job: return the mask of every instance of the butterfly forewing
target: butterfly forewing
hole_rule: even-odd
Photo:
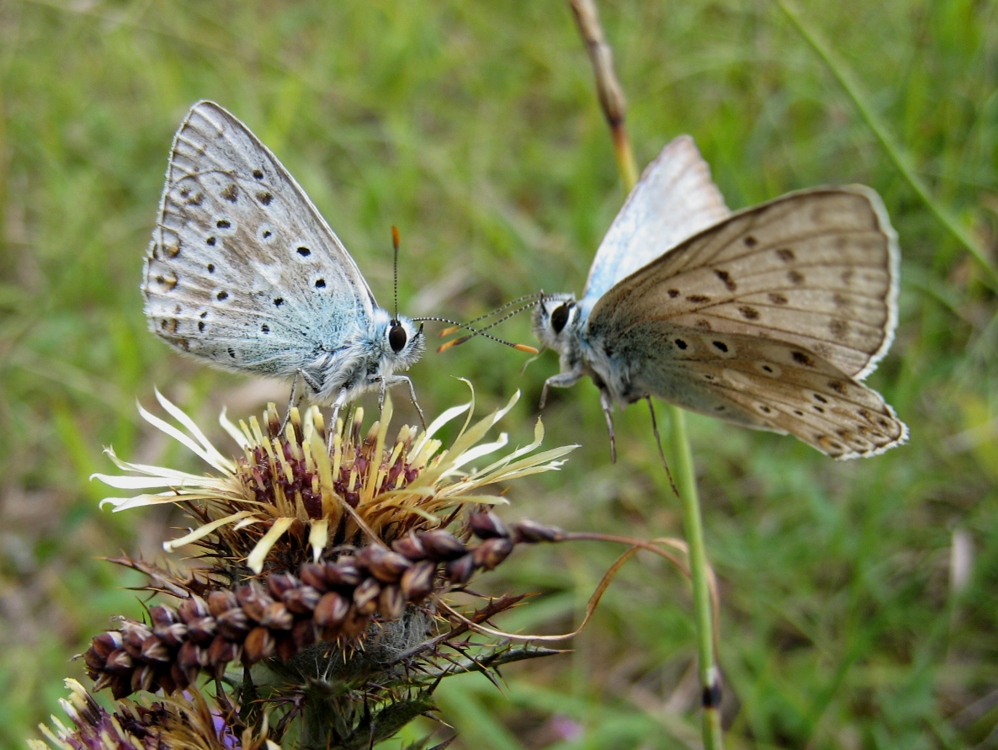
[[[215,364],[291,377],[320,346],[333,351],[351,332],[371,318],[374,299],[353,259],[282,164],[240,121],[216,104],[201,101],[193,107],[175,136],[158,221],[147,257],[143,288],[146,298],[146,312],[153,330],[184,351],[211,359]]]
[[[590,334],[610,341],[626,335],[629,328],[652,319],[703,332],[729,333],[782,341],[812,352],[849,377],[860,379],[870,372],[890,346],[896,321],[898,251],[895,236],[877,195],[864,187],[823,188],[792,194],[741,212],[692,237],[613,287],[594,307],[589,322]]]
[[[682,135],[669,143],[646,169],[600,245],[591,268],[584,297],[599,298],[617,282],[649,263],[683,240],[725,218],[729,212],[718,189],[711,180],[709,167],[702,158],[692,138]]]

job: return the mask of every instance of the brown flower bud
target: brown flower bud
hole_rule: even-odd
[[[335,592],[328,592],[322,596],[314,610],[313,617],[316,624],[322,628],[337,628],[342,624],[348,613],[351,603],[341,595]]]
[[[383,583],[397,583],[402,575],[411,565],[410,561],[400,554],[374,547],[367,547],[364,551],[371,549],[379,549],[378,553],[372,555],[366,566],[373,576]],[[357,559],[360,561],[360,554]]]
[[[475,570],[474,555],[470,553],[458,558],[450,561],[445,565],[444,572],[444,576],[453,583],[460,584],[466,583],[472,576]]]
[[[268,606],[273,603],[273,599],[265,592],[261,586],[255,582],[242,586],[236,592],[237,599],[244,613],[252,620],[258,623],[263,620],[265,611]]]
[[[395,619],[401,615],[406,605],[406,598],[399,586],[391,585],[382,588],[378,598],[378,611],[381,616],[386,619]]]
[[[120,631],[105,631],[92,639],[92,643],[90,648],[84,655],[87,666],[91,666],[91,657],[97,660],[101,665],[110,653],[123,647],[123,638]]]
[[[142,648],[141,656],[144,661],[165,662],[169,661],[171,657],[170,651],[157,636],[152,635],[144,641]]]
[[[510,534],[509,530],[503,522],[495,513],[491,512],[472,513],[469,517],[469,524],[474,535],[480,539],[503,538],[509,538]]]
[[[177,653],[176,662],[184,671],[192,676],[196,676],[200,668],[208,664],[208,651],[195,645],[194,643],[188,642],[181,646]]]
[[[275,652],[275,640],[273,634],[265,627],[259,626],[252,629],[248,634],[243,644],[243,662],[248,665],[254,664],[264,659],[272,657]]]
[[[418,536],[412,534],[393,541],[392,546],[393,550],[411,561],[419,561],[425,559],[426,552]]]
[[[228,611],[238,608],[238,601],[235,594],[231,591],[227,590],[214,590],[209,594],[207,602],[210,614],[216,618]]]
[[[363,579],[353,557],[343,557],[335,563],[330,562],[325,564],[325,572],[327,581],[330,586],[356,586]]]
[[[228,663],[236,660],[240,657],[241,651],[239,644],[235,643],[220,635],[215,637],[208,649],[206,650],[204,660],[204,666],[214,666],[220,672],[224,667]]]
[[[377,609],[377,599],[381,590],[381,585],[375,578],[371,577],[366,579],[355,588],[353,596],[353,601],[359,612],[366,615],[373,614]]]
[[[243,636],[251,628],[251,622],[244,612],[240,609],[231,609],[221,614],[217,619],[218,633],[230,640],[237,641],[242,640]]]
[[[123,619],[121,622],[121,628],[124,649],[132,656],[136,658],[141,657],[143,643],[152,633],[150,629],[145,625],[133,620]]]
[[[505,560],[515,547],[510,539],[502,537],[492,537],[485,540],[473,550],[473,554],[475,565],[486,570],[492,570]]]
[[[429,558],[439,561],[447,561],[455,559],[465,554],[466,550],[464,545],[451,533],[443,530],[432,530],[419,535],[420,540]]]
[[[283,596],[284,602],[290,612],[297,615],[302,615],[312,612],[317,604],[321,596],[318,590],[311,586],[302,584],[296,588],[286,591]]]
[[[519,542],[533,543],[544,542],[554,542],[558,541],[563,537],[564,533],[560,528],[553,526],[541,524],[530,520],[525,519],[515,524],[513,538],[514,543]]]
[[[213,617],[207,616],[191,620],[187,626],[187,634],[188,640],[192,641],[199,645],[207,645],[215,637],[217,630],[217,620]]]
[[[325,565],[314,563],[307,563],[300,569],[300,578],[303,583],[313,587],[321,593],[328,590],[328,586],[325,574]]]
[[[150,692],[155,676],[155,672],[154,668],[148,665],[143,665],[134,671],[131,676],[130,685],[132,692]]]
[[[423,561],[415,564],[403,574],[400,583],[401,589],[408,599],[415,602],[419,602],[432,592],[437,564],[429,561]]]
[[[131,672],[134,666],[133,658],[124,648],[110,653],[101,668],[102,671],[106,671],[115,674],[127,674]]]
[[[259,624],[273,630],[290,630],[293,624],[293,616],[286,606],[281,602],[271,602],[265,609]]]
[[[210,614],[207,604],[200,596],[192,595],[191,597],[182,601],[177,608],[179,619],[187,624],[193,620],[205,617]]]
[[[282,599],[285,593],[298,587],[300,583],[296,577],[288,573],[279,573],[268,576],[266,583],[268,593],[276,600]]]

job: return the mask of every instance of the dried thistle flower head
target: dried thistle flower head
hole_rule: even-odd
[[[114,560],[146,574],[148,591],[172,594],[180,603],[149,606],[145,622],[121,617],[117,627],[96,636],[83,657],[97,689],[108,687],[119,700],[140,691],[179,695],[205,673],[232,685],[225,696],[234,705],[271,706],[279,716],[272,738],[299,717],[303,741],[308,746],[367,747],[431,708],[431,691],[442,676],[549,653],[539,649],[514,649],[504,642],[471,644],[463,635],[523,599],[508,596],[453,608],[444,598],[464,588],[476,571],[495,569],[520,541],[535,542],[529,528],[509,530],[488,508],[505,500],[482,492],[492,484],[559,468],[572,446],[537,452],[544,433],[539,420],[532,443],[499,456],[481,470],[468,469],[471,462],[502,450],[507,436],[483,443],[488,432],[516,401],[478,421],[472,421],[473,402],[448,410],[422,432],[404,425],[390,441],[391,402],[365,433],[361,410],[328,433],[318,409],[293,414],[283,428],[272,406],[261,422],[221,423],[243,450],[240,458],[226,459],[182,411],[159,395],[161,405],[184,430],[142,411],[145,418],[211,464],[216,475],[201,476],[122,461],[108,452],[128,476],[95,475],[110,486],[161,492],[108,500],[118,510],[159,503],[181,503],[198,524],[190,533],[165,545],[168,551],[190,543],[200,548],[202,567],[185,576],[128,558]],[[443,426],[465,414],[463,425],[448,447],[436,437]],[[267,676],[246,682],[229,667],[267,665]],[[316,716],[335,717],[335,721],[310,722]]]
[[[234,750],[280,750],[280,746],[267,738],[267,729],[264,721],[262,732],[256,732],[244,726],[231,713],[224,717],[221,712],[211,710],[205,697],[195,688],[176,698],[167,697],[145,705],[129,701],[120,702],[113,714],[101,707],[78,681],[66,678],[65,683],[70,692],[69,699],[61,699],[60,704],[73,725],[68,727],[56,717],[52,717],[54,730],[42,724],[39,728],[50,744],[37,740],[27,740],[30,750],[172,750]]]
[[[469,471],[465,468],[473,461],[498,451],[508,443],[506,434],[483,444],[487,432],[517,403],[518,393],[505,407],[472,424],[473,401],[446,411],[422,432],[406,424],[389,440],[392,403],[387,399],[380,419],[363,432],[363,409],[357,409],[352,420],[342,420],[330,437],[317,407],[308,408],[303,418],[295,408],[282,432],[276,410],[271,404],[264,418],[265,428],[254,418],[235,426],[223,415],[220,423],[242,448],[243,456],[234,460],[223,457],[188,416],[158,393],[160,404],[185,429],[187,434],[141,408],[142,416],[205,460],[220,475],[204,476],[122,461],[109,449],[111,459],[131,476],[93,475],[108,485],[124,489],[164,489],[160,493],[102,500],[119,510],[160,503],[185,503],[201,524],[188,534],[165,545],[167,551],[199,542],[216,564],[231,572],[243,563],[251,572],[297,569],[307,560],[318,561],[327,550],[369,544],[388,546],[410,534],[443,527],[469,505],[505,503],[500,497],[481,493],[487,486],[560,467],[571,446],[536,453],[544,434],[539,419],[532,443],[502,456],[481,470]],[[464,425],[448,448],[436,436],[446,424],[466,414]]]

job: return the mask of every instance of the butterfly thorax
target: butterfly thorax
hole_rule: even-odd
[[[349,401],[367,391],[381,389],[392,380],[397,372],[405,371],[421,357],[425,349],[425,339],[421,329],[416,327],[412,321],[402,315],[394,319],[383,309],[375,308],[373,317],[359,333],[333,349],[318,352],[312,362],[303,368],[303,377],[314,393],[315,399],[321,403],[331,403],[339,399]]]

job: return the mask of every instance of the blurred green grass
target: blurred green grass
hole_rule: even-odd
[[[67,663],[115,613],[139,614],[129,578],[95,556],[142,552],[155,559],[176,518],[167,512],[112,516],[96,508],[103,491],[86,477],[109,466],[101,447],[147,462],[187,461],[137,420],[134,399],[150,405],[154,385],[210,424],[224,402],[239,416],[282,394],[179,358],[145,330],[138,284],[173,131],[192,101],[214,98],[253,128],[299,180],[356,258],[383,305],[391,298],[391,224],[402,229],[401,310],[468,318],[536,288],[580,291],[595,248],[623,199],[585,55],[564,2],[169,3],[5,1],[0,6],[0,457],[0,745],[17,747],[57,705],[63,676],[81,674],[80,663]],[[743,207],[797,188],[830,183],[866,182],[883,194],[903,250],[901,320],[894,348],[870,380],[912,428],[911,444],[874,459],[836,464],[795,441],[690,417],[710,556],[722,584],[720,662],[725,674],[730,747],[889,748],[998,747],[998,491],[997,307],[980,270],[899,175],[836,81],[775,5],[761,0],[667,3],[634,0],[600,7],[630,106],[630,130],[640,164],[677,133],[693,133],[731,207]],[[696,746],[694,647],[687,585],[654,559],[627,566],[571,654],[507,671],[506,695],[479,677],[441,687],[442,717],[462,731],[461,748]],[[998,216],[998,4],[968,0],[807,3],[801,13],[849,67],[938,200],[995,261]],[[635,408],[617,416],[622,463],[611,467],[595,389],[588,382],[554,396],[544,415],[548,445],[584,441],[563,472],[514,491],[506,516],[651,536],[680,535],[678,508],[667,502],[645,413]],[[525,393],[507,425],[514,443],[529,440],[542,380],[557,368],[550,354],[518,375],[524,357],[482,340],[441,355],[430,354],[411,371],[423,406],[432,415],[466,397],[457,375],[474,381],[482,410],[502,404],[517,387]],[[548,596],[517,612],[509,627],[568,631],[579,618],[589,592],[618,550],[589,546],[531,550],[503,568],[496,590],[537,591]],[[968,574],[953,578],[954,540],[971,542]],[[529,321],[525,315],[506,324],[502,335],[529,343]]]

